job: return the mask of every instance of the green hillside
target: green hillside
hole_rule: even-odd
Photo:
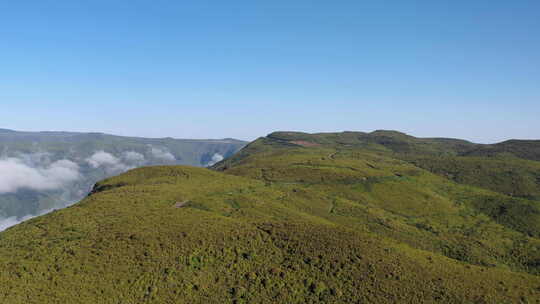
[[[470,150],[465,154],[472,156],[479,156],[490,157],[502,155],[508,155],[531,160],[540,161],[540,140],[509,140],[504,142],[492,145],[483,145],[479,146],[475,149]]]
[[[395,131],[378,131],[371,133],[354,132],[317,134],[278,132],[257,140],[233,156],[210,169],[181,166],[166,166],[139,168],[98,183],[90,195],[78,204],[26,222],[0,233],[0,302],[5,303],[540,303],[540,202],[538,198],[538,182],[529,183],[538,171],[539,163],[530,159],[462,156],[479,145],[452,139],[419,139]],[[512,180],[531,187],[521,188],[507,185],[509,170]]]

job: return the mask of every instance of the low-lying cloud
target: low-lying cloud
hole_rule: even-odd
[[[150,150],[153,157],[159,159],[172,162],[176,160],[176,159],[173,154],[170,153],[170,152],[163,149],[158,148],[154,147],[151,147],[151,150]]]
[[[73,157],[79,164],[67,159],[55,160],[51,153],[43,152],[38,152],[30,154],[22,154],[0,157],[0,195],[10,195],[24,189],[35,191],[53,191],[56,200],[53,205],[47,205],[47,208],[63,208],[83,198],[88,189],[84,188],[87,183],[89,188],[94,180],[89,181],[85,174],[90,173],[102,178],[122,173],[128,170],[145,165],[165,162],[170,163],[176,162],[176,157],[165,148],[155,147],[149,145],[143,154],[135,151],[128,151],[112,154],[102,150],[96,151],[87,158],[81,158]],[[4,230],[23,221],[49,212],[54,209],[42,210],[40,206],[24,215],[17,212],[9,212],[0,217],[0,231]]]
[[[105,170],[107,174],[112,174],[124,172],[134,167],[126,164],[121,160],[115,156],[107,152],[103,151],[96,151],[93,155],[86,159],[87,163],[94,168],[101,168]],[[135,157],[132,154],[131,157]]]
[[[102,166],[115,165],[121,162],[118,158],[111,154],[103,151],[97,151],[90,157],[85,160],[94,168],[97,168]]]
[[[137,152],[131,151],[127,151],[122,154],[122,159],[123,159],[127,162],[133,164],[141,164],[145,162],[145,158],[143,154]]]
[[[6,158],[0,160],[0,193],[12,193],[16,192],[20,189],[45,190],[53,190],[62,188],[80,178],[79,167],[76,163],[65,159],[56,161],[45,166],[39,166],[33,167],[20,158]]]
[[[212,157],[212,159],[205,165],[208,167],[213,165],[223,160],[224,158],[224,156],[218,153],[215,153]]]

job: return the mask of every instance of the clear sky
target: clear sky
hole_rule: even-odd
[[[457,137],[487,143],[513,138],[540,138],[540,1],[536,0],[372,1],[285,0],[255,1],[70,0],[0,1],[0,129],[93,131],[135,136],[193,138],[216,138],[233,137],[250,140],[276,130],[325,131],[395,129],[417,136]]]

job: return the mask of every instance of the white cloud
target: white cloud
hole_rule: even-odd
[[[155,158],[167,161],[174,161],[177,159],[171,153],[163,149],[152,147],[151,148],[151,152],[152,154]]]
[[[45,166],[50,164],[52,162],[51,159],[51,154],[47,152],[34,152],[36,153],[28,154],[21,154],[16,157],[20,159],[24,162],[24,163],[31,167]]]
[[[211,161],[210,161],[205,165],[207,166],[211,166],[224,159],[223,155],[219,154],[220,153],[215,153],[212,157]]]
[[[102,151],[97,151],[90,157],[86,159],[86,162],[90,164],[94,168],[102,168],[109,174],[115,174],[126,171],[133,168],[132,166],[129,166],[123,163],[120,159],[113,155],[109,153]]]
[[[94,153],[91,157],[87,158],[86,160],[92,167],[97,168],[103,166],[110,165],[114,165],[120,162],[120,160],[113,155],[109,153],[103,151],[99,151]]]
[[[132,163],[138,163],[136,164],[143,163],[145,160],[145,158],[143,154],[137,152],[131,151],[127,151],[122,154],[122,158],[127,162]]]
[[[32,167],[19,158],[8,158],[4,159],[0,159],[0,193],[10,193],[15,192],[22,188],[37,190],[50,190],[59,189],[80,178],[79,168],[77,164],[68,160],[60,160],[52,163],[44,167]]]

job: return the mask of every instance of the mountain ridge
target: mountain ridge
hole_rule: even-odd
[[[0,128],[0,136],[2,136],[2,133],[6,133],[10,135],[24,135],[28,136],[35,135],[66,136],[106,136],[123,138],[138,139],[161,140],[169,139],[170,140],[195,141],[212,141],[235,142],[245,142],[245,141],[233,138],[211,139],[194,139],[184,138],[162,137],[151,137],[129,136],[116,135],[107,133],[99,132],[83,132],[61,131],[20,131],[9,129],[4,129]]]
[[[277,134],[255,140],[231,157],[216,164],[211,169],[182,166],[156,166],[135,169],[97,183],[92,194],[79,203],[13,227],[0,234],[0,299],[12,303],[48,303],[65,302],[92,303],[353,303],[357,302],[402,303],[434,302],[443,303],[534,303],[540,301],[540,200],[504,195],[505,189],[491,189],[468,179],[455,181],[437,170],[441,169],[434,160],[447,158],[460,163],[475,159],[455,153],[460,147],[405,138],[413,143],[368,137],[348,133],[340,135]],[[504,161],[516,171],[519,165],[533,171],[538,162],[525,159],[479,157],[482,166]],[[467,177],[475,177],[478,172],[459,169]],[[505,170],[493,172],[504,179]]]

